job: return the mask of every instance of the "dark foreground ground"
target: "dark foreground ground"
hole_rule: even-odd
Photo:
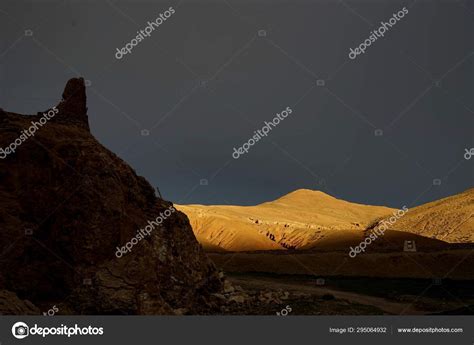
[[[419,279],[385,279],[334,277],[327,279],[310,276],[298,275],[282,275],[263,273],[227,273],[228,278],[234,287],[241,288],[251,299],[243,303],[231,303],[227,310],[229,314],[268,315],[274,315],[278,313],[282,315],[404,315],[454,314],[459,315],[474,314],[474,281],[435,280]],[[265,294],[273,296],[276,301],[266,301]],[[251,300],[253,305],[247,305]]]
[[[394,315],[447,314],[459,315],[474,314],[474,256],[472,249],[462,248],[461,249],[432,252],[417,252],[413,253],[397,252],[365,254],[351,260],[345,251],[327,252],[267,252],[207,253],[218,268],[224,271],[229,281],[237,290],[234,294],[242,293],[244,299],[230,295],[231,300],[236,300],[226,306],[224,312],[232,314],[255,314],[274,315],[278,312],[283,315],[372,315],[383,314]]]

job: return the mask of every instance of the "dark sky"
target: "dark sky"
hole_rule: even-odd
[[[255,204],[273,199],[299,188],[317,189],[350,201],[396,207],[415,205],[461,192],[473,186],[474,159],[464,160],[465,149],[474,147],[474,9],[472,1],[267,1],[231,0],[201,1],[41,1],[1,0],[0,5],[0,107],[12,112],[35,113],[56,104],[68,79],[79,75],[92,82],[87,92],[91,130],[99,141],[134,167],[138,173],[160,188],[165,198],[181,203],[226,204]],[[245,155],[236,160],[231,153],[288,105],[294,111]],[[409,13],[353,61],[348,58],[349,48],[354,48],[405,5]],[[115,59],[116,48],[122,47],[171,5],[176,12],[121,60]],[[259,30],[265,30],[267,36],[258,36]],[[148,137],[141,134],[143,129],[150,131]],[[32,29],[32,36],[24,35],[27,29]],[[441,179],[441,185],[433,185],[435,179]],[[384,135],[375,135],[375,130],[382,130]]]

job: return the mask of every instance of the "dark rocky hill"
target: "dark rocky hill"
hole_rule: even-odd
[[[57,304],[62,314],[145,314],[210,313],[214,307],[211,294],[222,292],[223,283],[215,267],[205,254],[195,238],[187,218],[182,212],[175,211],[148,235],[142,235],[130,252],[118,258],[115,252],[138,234],[137,230],[142,229],[166,210],[172,210],[172,204],[155,196],[153,187],[121,159],[101,145],[90,133],[87,114],[85,85],[83,78],[70,80],[67,84],[60,104],[48,111],[57,113],[46,123],[38,128],[33,136],[22,141],[21,136],[33,121],[39,121],[45,112],[34,115],[21,115],[0,110],[0,148],[4,149],[20,137],[15,151],[1,156],[0,163],[0,287],[2,298],[0,313],[25,313],[39,310],[44,311]],[[12,307],[7,304],[10,298]]]

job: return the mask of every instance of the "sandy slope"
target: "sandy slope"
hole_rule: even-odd
[[[452,243],[459,243],[474,242],[474,189],[470,189],[462,193],[422,205],[409,210],[409,212],[392,226],[392,230],[398,230],[436,239]]]
[[[322,240],[330,242],[347,240],[351,243],[356,239],[362,239],[364,229],[377,220],[391,215],[394,210],[386,207],[362,205],[340,200],[321,192],[304,189],[300,189],[286,195],[274,201],[254,206],[214,206],[192,205],[176,205],[177,208],[188,215],[198,241],[208,250],[245,251],[282,249],[289,248],[301,249],[310,247]]]

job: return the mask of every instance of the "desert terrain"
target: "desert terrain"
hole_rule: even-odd
[[[22,143],[21,149],[0,162],[0,206],[0,244],[4,248],[0,261],[0,315],[39,315],[55,306],[59,315],[160,315],[260,315],[473,314],[474,296],[472,285],[474,281],[473,229],[474,189],[404,211],[383,206],[363,205],[339,199],[319,191],[299,189],[272,201],[253,206],[232,206],[174,205],[157,195],[151,185],[123,160],[100,144],[90,132],[85,82],[83,78],[73,78],[67,82],[60,102],[54,107],[56,115],[35,137]],[[43,115],[23,115],[0,110],[0,143],[3,148],[17,139],[20,132]],[[353,258],[348,254],[385,225],[385,230]],[[162,225],[152,232],[159,217]]]
[[[322,192],[300,189],[286,195],[274,201],[268,202],[255,206],[214,206],[192,205],[177,205],[178,209],[187,214],[193,227],[196,237],[206,250],[245,251],[300,249],[309,248],[322,241],[330,242],[337,238],[337,242],[347,238],[362,238],[364,230],[373,223],[378,220],[391,215],[394,210],[387,207],[360,205],[337,199]]]
[[[278,289],[291,292],[290,296],[300,296],[293,301],[292,313],[309,314],[423,314],[450,313],[473,314],[474,296],[471,291],[474,281],[474,218],[474,189],[439,200],[411,208],[388,227],[386,231],[354,258],[349,257],[350,248],[357,246],[381,224],[385,223],[399,210],[383,206],[362,205],[338,199],[319,191],[300,189],[274,200],[254,206],[233,206],[177,205],[178,209],[188,216],[196,237],[216,266],[225,272],[231,282],[247,290]]]

